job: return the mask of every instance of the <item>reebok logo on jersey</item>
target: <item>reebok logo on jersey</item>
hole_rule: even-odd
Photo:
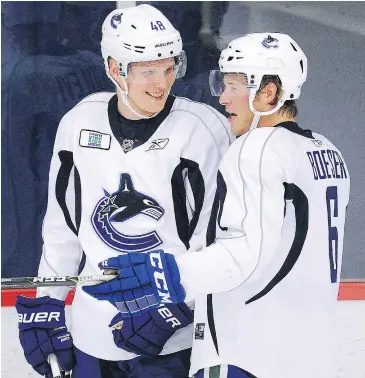
[[[168,144],[169,140],[168,138],[163,138],[165,139],[159,139],[153,140],[151,146],[145,152],[153,150],[162,149]]]
[[[197,340],[203,340],[204,338],[204,333],[205,323],[197,323],[195,329],[195,334],[194,338]]]
[[[311,140],[313,144],[317,147],[325,147],[325,144],[320,140]]]
[[[80,133],[79,145],[82,147],[95,148],[99,149],[108,150],[110,149],[111,140],[111,136],[108,134],[104,134],[96,131],[90,130],[86,130],[82,129]]]

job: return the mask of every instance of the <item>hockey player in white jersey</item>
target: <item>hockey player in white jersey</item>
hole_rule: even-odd
[[[324,136],[302,128],[296,123],[297,107],[296,103],[307,75],[307,58],[296,42],[288,35],[276,33],[246,35],[231,42],[222,53],[219,61],[220,71],[212,73],[210,82],[212,91],[217,94],[228,113],[233,132],[239,137],[231,146],[223,158],[219,168],[217,191],[208,232],[208,242],[212,244],[202,251],[176,256],[175,261],[162,250],[151,251],[144,260],[123,256],[103,263],[109,266],[133,266],[134,275],[120,271],[120,287],[131,289],[138,287],[136,277],[144,288],[152,288],[158,301],[162,303],[196,299],[194,317],[195,331],[190,372],[196,377],[273,378],[334,378],[336,363],[333,349],[336,345],[336,330],[334,326],[342,258],[346,209],[349,199],[350,177],[341,152]],[[92,294],[98,296],[108,287],[102,284],[93,289]]]
[[[170,89],[175,79],[184,75],[187,64],[180,35],[162,13],[148,4],[114,11],[104,20],[101,46],[107,74],[116,86],[117,93],[98,93],[88,96],[64,116],[58,128],[50,170],[48,205],[43,227],[44,248],[39,267],[39,276],[77,275],[83,252],[86,260],[80,275],[101,275],[98,264],[101,260],[122,254],[138,255],[160,247],[176,255],[202,248],[206,242],[206,232],[215,192],[218,166],[232,139],[228,122],[222,115],[209,106],[169,95]],[[38,289],[36,299],[19,297],[17,303],[20,322],[20,338],[27,359],[40,374],[51,377],[46,355],[55,353],[62,368],[69,369],[74,366],[73,351],[76,359],[72,377],[81,378],[151,377],[182,378],[188,376],[193,326],[191,303],[167,304],[161,312],[154,308],[141,316],[125,319],[121,327],[123,303],[116,295],[108,301],[99,301],[77,288],[73,304],[70,333],[66,328],[63,307],[68,288],[42,288]],[[56,314],[56,317],[45,317],[45,313]],[[133,311],[133,303],[129,302],[128,308]],[[30,323],[23,319],[34,319]]]

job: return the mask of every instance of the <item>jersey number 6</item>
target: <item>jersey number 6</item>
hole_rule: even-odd
[[[328,221],[328,228],[329,250],[330,274],[332,283],[338,282],[337,281],[338,254],[338,231],[336,227],[332,225],[332,219],[338,217],[338,201],[337,186],[328,186],[326,192],[327,211]],[[333,205],[331,209],[331,201]]]

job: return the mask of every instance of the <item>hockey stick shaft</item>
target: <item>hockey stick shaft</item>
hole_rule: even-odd
[[[34,288],[48,286],[65,286],[72,287],[78,285],[90,285],[99,283],[111,280],[118,276],[115,274],[106,274],[104,275],[76,276],[60,276],[38,277],[24,277],[2,278],[1,281],[1,289],[21,289]]]
[[[48,363],[49,363],[51,367],[52,373],[53,378],[63,378],[70,377],[70,375],[68,371],[62,371],[58,363],[57,358],[55,355],[56,354],[50,354],[48,357]]]

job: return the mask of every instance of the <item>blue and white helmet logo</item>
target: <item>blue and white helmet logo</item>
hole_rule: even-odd
[[[269,36],[262,41],[262,45],[267,48],[277,48],[279,47],[279,43],[278,39],[274,38],[269,35],[267,35]]]
[[[117,29],[117,27],[121,22],[121,18],[122,20],[123,13],[121,13],[113,15],[110,22],[111,26],[115,29]]]
[[[154,199],[135,190],[130,174],[123,173],[120,177],[120,184],[118,190],[111,194],[104,190],[105,195],[97,204],[92,214],[91,221],[95,230],[98,235],[108,246],[121,252],[144,252],[153,249],[163,243],[156,231],[138,235],[127,235],[120,232],[113,226],[113,223],[121,223],[141,214],[152,218],[158,221],[164,214],[164,209]]]

